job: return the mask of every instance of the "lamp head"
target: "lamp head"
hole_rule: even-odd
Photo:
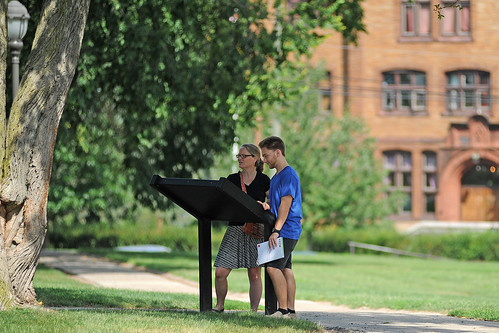
[[[21,41],[25,35],[27,31],[28,27],[28,21],[30,16],[25,6],[18,1],[10,1],[8,4],[8,12],[7,16],[8,20],[8,37],[9,41]]]

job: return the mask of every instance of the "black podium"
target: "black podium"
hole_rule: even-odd
[[[246,222],[261,223],[265,225],[266,240],[270,236],[270,232],[275,222],[275,216],[264,210],[262,206],[232,183],[223,177],[218,180],[209,180],[174,178],[163,178],[155,174],[151,180],[150,185],[185,210],[198,219],[199,267],[200,311],[208,311],[212,309],[212,272],[211,221],[216,220],[242,223]],[[272,283],[266,271],[265,274],[265,314],[271,314],[277,310],[277,301]]]

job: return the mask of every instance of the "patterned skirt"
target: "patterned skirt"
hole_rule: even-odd
[[[263,242],[263,238],[255,238],[246,234],[242,230],[242,226],[228,226],[220,246],[220,248],[215,260],[214,267],[221,267],[231,269],[260,267],[257,263],[257,244]]]

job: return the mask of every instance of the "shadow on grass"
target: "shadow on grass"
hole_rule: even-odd
[[[94,287],[77,289],[78,288],[68,288],[40,287],[36,289],[38,301],[42,301],[45,306],[62,307],[101,307],[124,308],[155,308],[178,309],[194,309],[199,306],[199,297],[195,295],[150,292],[127,290],[119,290],[99,288]]]

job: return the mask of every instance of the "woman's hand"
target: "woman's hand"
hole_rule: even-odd
[[[259,203],[263,206],[264,210],[270,210],[270,206],[269,204],[265,202],[257,201]]]

